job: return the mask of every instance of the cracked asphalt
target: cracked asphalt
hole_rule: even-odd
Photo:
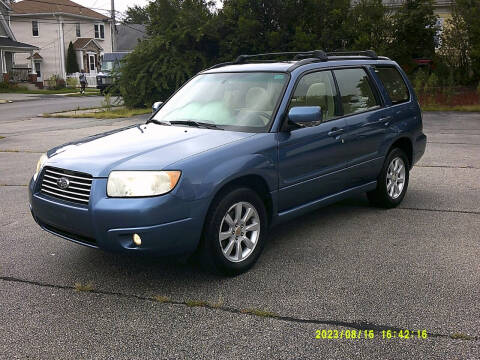
[[[28,110],[19,121],[7,117],[9,103],[0,106],[0,171],[0,359],[50,359],[54,358],[89,359],[192,358],[319,359],[362,358],[480,359],[480,127],[480,113],[424,113],[424,130],[428,137],[426,154],[412,172],[407,196],[399,209],[385,210],[370,207],[364,195],[319,210],[274,229],[262,257],[250,272],[234,278],[221,278],[203,272],[195,263],[169,259],[130,256],[106,253],[74,244],[46,233],[35,224],[29,213],[26,187],[40,153],[60,143],[134,123],[143,122],[143,118],[123,120],[67,119],[30,118]],[[316,330],[375,330],[375,339],[315,339]],[[382,339],[382,330],[427,330],[428,339]],[[75,290],[76,283],[92,285],[93,291],[83,292]],[[262,311],[270,313],[270,317],[259,316]]]

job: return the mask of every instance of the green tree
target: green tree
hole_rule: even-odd
[[[133,7],[128,7],[126,11],[125,17],[123,20],[124,23],[131,24],[145,24],[149,22],[149,15],[146,7],[142,7],[138,5],[134,5]]]
[[[453,83],[467,84],[472,74],[472,70],[470,56],[470,42],[468,30],[466,24],[457,7],[453,7],[452,12],[452,17],[445,22],[443,31],[441,37],[441,44],[439,52],[440,65],[437,70],[446,78],[453,77]]]
[[[468,38],[468,52],[471,63],[471,68],[473,72],[473,76],[470,81],[474,82],[480,80],[480,0],[456,0],[456,10],[461,17],[465,25],[466,35]]]
[[[76,55],[73,46],[72,42],[70,42],[68,47],[66,61],[66,73],[71,74],[79,71],[79,67],[77,61]]]
[[[438,31],[437,22],[438,18],[433,11],[433,0],[406,0],[404,4],[398,10],[393,16],[393,33],[392,46],[388,49],[388,54],[408,70],[413,68],[412,60],[416,58],[433,58],[435,54],[435,48],[434,39]]]
[[[381,0],[361,0],[354,4],[351,10],[349,22],[351,31],[351,49],[356,50],[361,50],[372,49],[381,54],[385,53],[391,45],[392,22],[392,18],[391,14]]]
[[[150,38],[140,42],[132,53],[125,57],[117,86],[123,96],[126,105],[131,107],[148,106],[156,101],[164,100],[168,97],[191,76],[213,62],[218,55],[218,36],[213,25],[214,15],[211,11],[212,3],[204,0],[158,0],[149,4],[146,9],[150,20],[146,28]]]

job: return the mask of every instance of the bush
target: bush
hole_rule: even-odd
[[[476,90],[478,95],[480,96],[480,82],[479,82]]]
[[[77,78],[75,77],[68,77],[66,81],[66,82],[68,86],[68,87],[75,88],[77,87],[79,82]]]
[[[57,75],[53,74],[47,81],[47,88],[50,90],[59,90],[65,88],[66,86],[65,80]]]

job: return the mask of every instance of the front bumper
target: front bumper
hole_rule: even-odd
[[[38,183],[42,182],[40,176],[35,183],[32,178],[29,187],[29,200],[31,213],[36,222],[45,230],[58,236],[82,245],[117,252],[137,252],[167,255],[191,253],[196,250],[202,231],[203,221],[208,205],[207,199],[186,201],[175,191],[162,196],[143,198],[107,198],[106,193],[106,178],[94,178],[92,182],[89,204],[84,205],[62,200],[40,192]],[[136,246],[133,242],[133,237],[135,233],[141,236],[142,242],[141,246]]]

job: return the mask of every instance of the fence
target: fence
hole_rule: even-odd
[[[423,105],[436,105],[459,106],[480,104],[480,93],[474,87],[430,87],[432,88],[417,89],[417,95],[422,106]]]

